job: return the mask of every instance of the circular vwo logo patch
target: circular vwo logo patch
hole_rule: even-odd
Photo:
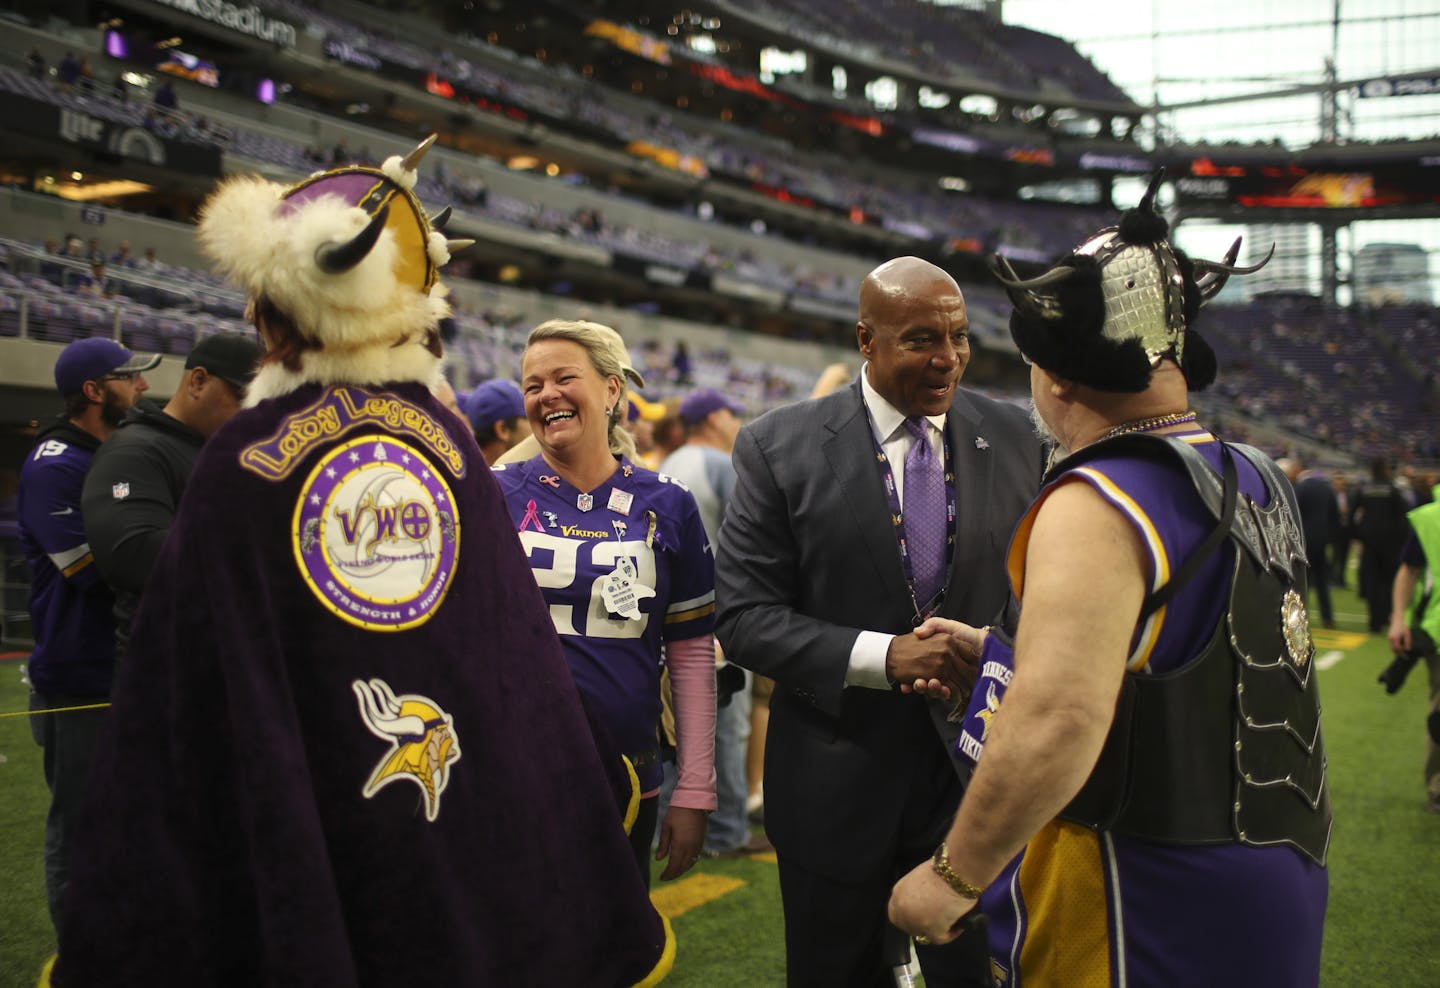
[[[345,442],[323,457],[304,482],[292,521],[295,556],[303,578],[324,606],[349,623],[374,631],[401,631],[425,623],[439,607],[454,577],[460,533],[451,490],[443,478],[418,451],[392,436],[369,436]]]

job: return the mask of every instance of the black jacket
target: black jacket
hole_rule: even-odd
[[[102,576],[115,592],[117,659],[123,654],[136,604],[167,536],[184,489],[205,438],[200,433],[165,413],[152,402],[142,401],[133,406],[121,428],[97,451],[85,481],[81,503],[88,541]]]
[[[1307,556],[1313,564],[1331,543],[1341,534],[1343,523],[1333,486],[1327,478],[1316,475],[1309,475],[1299,479],[1294,488],[1299,509]]]

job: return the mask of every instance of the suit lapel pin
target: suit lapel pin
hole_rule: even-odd
[[[977,436],[975,440],[975,447],[980,450],[987,450],[991,447],[987,440],[985,440],[983,436]]]

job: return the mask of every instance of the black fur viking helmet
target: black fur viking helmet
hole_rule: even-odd
[[[1157,172],[1138,206],[1122,214],[1119,225],[1098,231],[1037,278],[1021,279],[1004,256],[993,254],[990,266],[1015,306],[1010,321],[1012,339],[1025,357],[1053,374],[1108,392],[1141,392],[1149,385],[1152,370],[1168,357],[1179,365],[1191,391],[1201,390],[1213,382],[1217,368],[1214,352],[1193,326],[1199,310],[1217,294],[1232,274],[1249,274],[1265,266],[1274,250],[1252,267],[1235,266],[1242,240],[1236,239],[1222,261],[1192,260],[1168,241],[1168,223],[1155,209],[1154,200],[1165,171]]]

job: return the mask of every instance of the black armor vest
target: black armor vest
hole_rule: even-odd
[[[1187,444],[1161,436],[1139,434],[1095,444],[1062,462],[1056,472],[1122,447],[1149,456],[1178,456],[1205,503],[1237,549],[1229,608],[1201,655],[1181,669],[1162,674],[1126,674],[1109,736],[1091,777],[1060,817],[1097,829],[1172,844],[1240,843],[1255,846],[1290,844],[1318,864],[1326,863],[1331,823],[1314,654],[1306,610],[1307,567],[1293,491],[1273,461],[1250,447],[1230,444],[1231,455],[1242,455],[1259,470],[1271,495],[1268,509],[1233,490],[1228,500],[1220,478],[1206,460]],[[1147,613],[1159,606],[1152,598],[1173,593],[1162,586],[1147,602]],[[1194,568],[1185,566],[1171,582],[1185,580]]]

